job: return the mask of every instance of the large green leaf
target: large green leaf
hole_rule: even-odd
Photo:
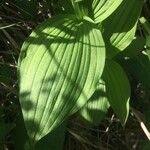
[[[103,33],[107,48],[107,55],[108,57],[116,55],[116,53],[120,51],[120,50],[124,50],[132,41],[135,35],[137,21],[141,12],[143,1],[141,0],[124,0],[114,13],[105,20],[104,20],[102,24],[102,28],[104,29],[104,33]]]
[[[95,91],[98,81],[102,73],[104,67],[105,59],[105,49],[103,39],[100,31],[97,26],[89,22],[84,20],[80,21],[76,20],[74,16],[60,16],[49,20],[42,24],[34,31],[32,33],[23,45],[22,49],[19,63],[20,91],[20,101],[27,131],[30,138],[33,142],[40,139],[55,128],[61,124],[61,122],[65,120],[71,112],[75,112],[81,108],[87,101]]]
[[[100,23],[101,22],[114,12],[117,8],[122,2],[124,0],[93,0],[92,7],[93,13],[92,11],[94,19],[94,20],[96,23]]]
[[[104,81],[100,80],[96,90],[90,99],[87,103],[80,111],[80,115],[82,119],[89,123],[93,125],[98,125],[100,122],[104,117],[109,107],[109,103],[107,97],[105,83]]]
[[[119,64],[114,61],[110,60],[107,60],[106,63],[105,68],[102,77],[103,81],[104,80],[106,87],[106,95],[111,106],[118,117],[123,125],[126,121],[129,113],[129,107],[130,89],[130,85],[126,75],[124,71]]]

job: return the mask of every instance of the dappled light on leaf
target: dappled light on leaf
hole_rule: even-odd
[[[92,9],[93,7],[93,13],[94,19],[96,23],[100,23],[101,22],[114,12],[122,2],[124,0],[93,0]]]
[[[20,101],[22,109],[26,127],[30,138],[33,142],[38,140],[57,127],[71,114],[77,111],[84,105],[94,92],[96,88],[99,79],[102,73],[104,67],[105,59],[105,51],[103,39],[100,31],[97,26],[87,21],[80,21],[76,20],[74,16],[68,16],[68,18],[64,18],[64,16],[59,16],[55,18],[47,21],[40,26],[35,29],[23,45],[19,64],[20,86]],[[30,100],[32,104],[32,109],[28,110],[24,109],[26,101],[28,104]],[[37,124],[35,128],[34,124]],[[28,93],[27,95],[23,93]]]
[[[124,0],[114,13],[110,15],[107,19],[102,22],[102,24],[104,31],[103,35],[107,46],[106,51],[107,49],[107,55],[108,57],[112,57],[116,55],[119,52],[125,49],[132,41],[135,35],[136,28],[137,26],[137,22],[140,15],[143,4],[143,1],[141,0]]]
[[[101,80],[99,82],[96,90],[85,106],[81,109],[79,113],[80,113],[81,118],[82,118],[88,123],[92,125],[98,125],[102,119],[104,119],[105,116],[109,107],[109,103],[107,98],[106,87],[105,82]]]

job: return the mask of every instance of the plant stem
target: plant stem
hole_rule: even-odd
[[[75,2],[75,0],[71,0],[74,10],[77,15],[77,18],[78,16],[80,20],[83,16],[83,12],[80,10],[79,3],[80,2]]]

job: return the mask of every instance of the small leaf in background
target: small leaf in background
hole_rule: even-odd
[[[99,82],[96,90],[85,106],[81,109],[79,113],[80,113],[80,117],[88,123],[92,125],[98,125],[105,116],[109,107],[109,103],[107,99],[107,97],[105,83],[104,81],[100,80]]]
[[[105,62],[105,49],[103,39],[100,31],[96,25],[86,21],[81,22],[75,19],[75,16],[67,16],[67,19],[63,16],[59,16],[49,20],[42,24],[34,31],[32,33],[23,45],[19,63],[20,91],[20,101],[22,109],[26,127],[29,136],[33,143],[37,141],[60,125],[71,113],[79,110],[88,100],[94,92],[96,88],[98,82],[103,70]]]
[[[104,30],[103,34],[106,45],[107,57],[111,57],[115,56],[118,52],[124,50],[132,41],[135,35],[136,28],[137,22],[138,19],[143,5],[143,1],[141,0],[124,0],[114,13],[105,20],[102,23],[102,29]]]
[[[123,126],[127,120],[127,119],[129,112],[129,108],[130,90],[130,84],[126,75],[124,71],[120,65],[114,61],[112,60],[107,60],[105,66],[104,71],[102,77],[103,81],[104,80],[106,87],[106,92],[108,100],[110,104],[110,105],[120,120],[122,124]]]

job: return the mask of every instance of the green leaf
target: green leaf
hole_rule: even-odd
[[[136,79],[141,82],[142,82],[143,85],[149,89],[150,89],[150,77],[149,79],[150,75],[150,61],[146,53],[140,53],[134,57],[127,60],[126,62],[127,66],[126,67],[128,72]]]
[[[94,19],[94,20],[96,23],[100,23],[101,22],[114,12],[122,2],[124,0],[93,0],[92,7],[93,13],[92,11]]]
[[[119,63],[121,60],[125,61],[138,55],[139,53],[140,52],[141,52],[144,47],[146,43],[146,41],[144,37],[140,37],[139,36],[135,37],[133,41],[131,43],[125,50],[120,52],[120,53],[117,54],[115,58],[117,59],[115,60],[120,60]]]
[[[79,113],[80,113],[81,118],[90,124],[94,125],[98,125],[105,116],[109,107],[109,103],[107,97],[106,91],[105,82],[101,80],[98,85],[96,90],[90,99],[85,106],[81,109]]]
[[[127,119],[129,112],[129,107],[130,89],[130,85],[126,75],[124,71],[120,65],[114,61],[110,60],[107,60],[106,63],[102,77],[103,81],[104,80],[106,87],[106,91],[108,100],[111,106],[118,117],[123,125],[124,125]]]
[[[150,60],[146,52],[146,51],[141,52],[144,47],[145,43],[146,43],[145,38],[138,38],[134,40],[129,47],[128,47],[122,52],[116,56],[116,60],[123,66],[127,73],[133,77],[137,80],[141,82],[146,88],[150,89]]]
[[[50,133],[48,134],[39,141],[37,143],[35,147],[36,150],[47,150],[51,149],[58,150],[62,150],[62,149],[64,142],[66,129],[67,125],[67,121],[65,121],[57,128]],[[15,150],[25,150],[30,146],[29,141],[25,127],[22,114],[20,109],[19,108],[18,114],[19,114],[16,119],[16,126],[14,130],[13,131],[13,136],[15,143],[14,142],[15,148]]]
[[[130,86],[129,82],[124,71],[119,64],[115,62],[112,60],[106,60],[106,62],[103,74],[102,75],[102,79],[101,79],[96,91],[95,92],[86,105],[81,109],[80,114],[82,117],[84,119],[89,123],[91,124],[98,125],[105,115],[109,107],[109,102],[111,106],[116,114],[119,118],[122,124],[124,124],[126,121],[128,116],[129,110],[130,87]]]
[[[104,33],[103,33],[107,48],[107,55],[108,57],[112,57],[118,53],[120,51],[124,50],[132,41],[135,35],[136,28],[137,24],[137,21],[141,12],[142,7],[143,5],[143,1],[139,0],[124,0],[115,12],[105,20],[103,21],[102,26]]]
[[[21,54],[19,63],[20,93],[20,101],[25,122],[29,137],[34,142],[40,139],[54,129],[60,125],[71,113],[77,111],[84,105],[94,92],[96,88],[99,79],[102,73],[104,67],[105,59],[105,49],[103,39],[100,31],[97,26],[89,22],[85,21],[80,21],[76,20],[74,16],[67,16],[66,19],[64,15],[48,20],[43,23],[34,31],[32,33],[22,46]]]
[[[38,142],[37,142],[36,146],[36,150],[44,150],[42,149],[47,150],[62,150],[63,148],[65,137],[65,135],[67,127],[67,123],[66,121],[64,122],[57,128],[43,138]]]

